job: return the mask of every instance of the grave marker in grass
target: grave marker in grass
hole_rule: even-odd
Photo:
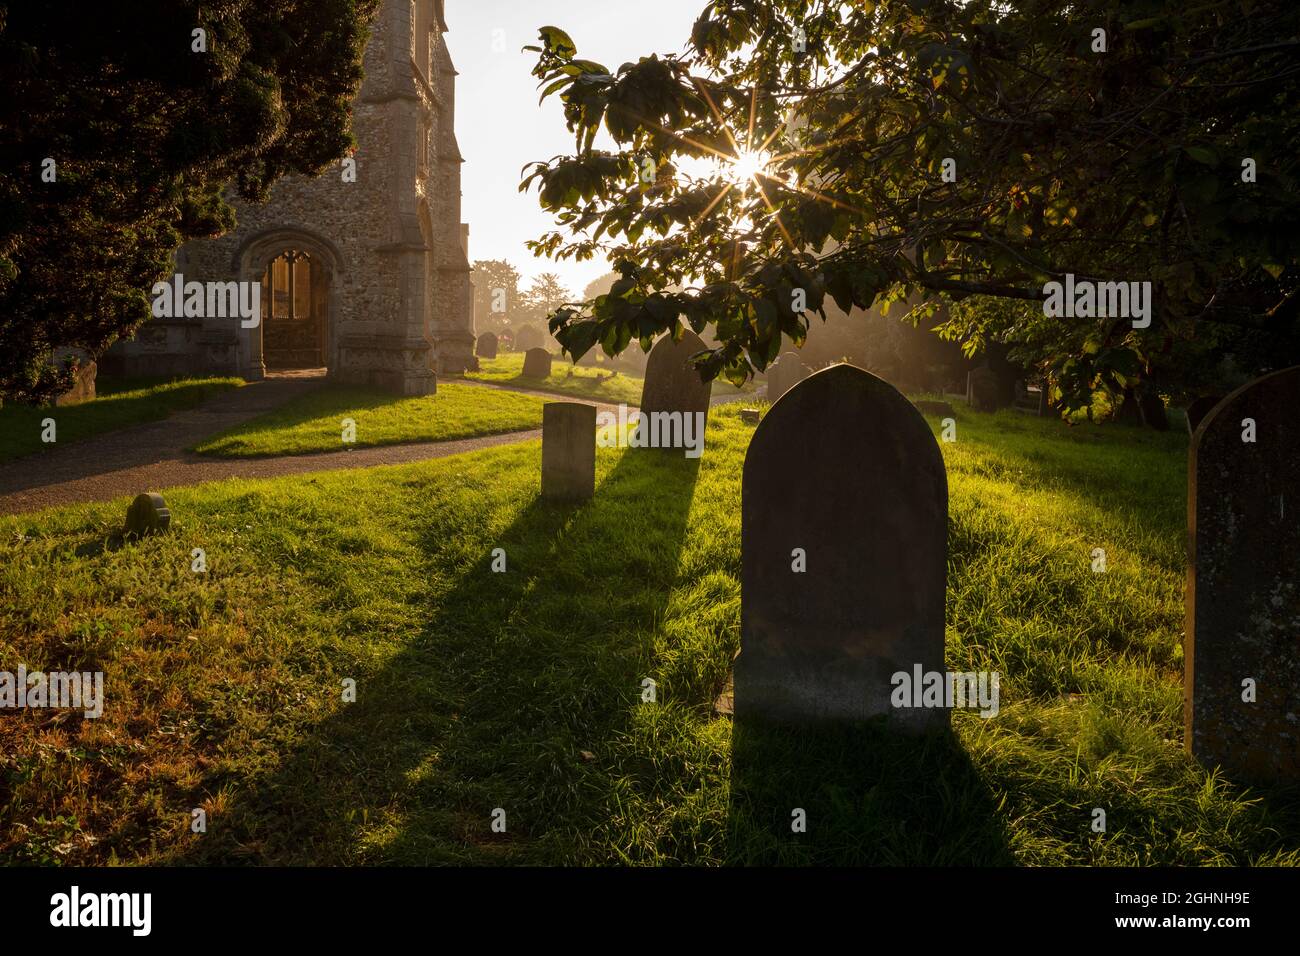
[[[548,351],[542,348],[529,348],[525,354],[522,376],[527,378],[544,379],[548,378],[551,373],[552,363],[552,356]]]
[[[837,719],[860,720],[884,714],[896,729],[918,731],[947,725],[947,708],[895,708],[890,701],[895,673],[943,672],[947,533],[947,477],[935,437],[919,411],[891,385],[863,370],[843,363],[818,372],[794,387],[762,418],[749,447],[742,475],[742,649],[734,667],[736,719],[795,724]]]
[[[1220,766],[1249,783],[1293,783],[1300,781],[1300,520],[1300,365],[1255,380],[1230,394],[1211,411],[1196,431],[1188,459],[1188,571],[1186,605],[1184,696],[1185,742],[1190,752],[1207,767]]]
[[[543,437],[541,491],[544,498],[559,500],[582,500],[590,498],[594,492],[595,479],[596,407],[588,404],[571,402],[552,402],[543,406]]]

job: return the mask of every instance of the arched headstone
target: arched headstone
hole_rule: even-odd
[[[497,336],[494,333],[486,332],[479,336],[476,345],[476,355],[482,358],[493,359],[497,358],[499,345]]]
[[[552,363],[552,356],[547,350],[540,348],[529,348],[525,354],[524,364],[522,373],[523,377],[542,379],[548,378],[551,373]]]
[[[1189,460],[1188,515],[1189,564],[1186,597],[1184,699],[1185,739],[1189,751],[1206,766],[1221,766],[1240,778],[1256,782],[1300,783],[1300,519],[1300,366],[1262,377],[1231,393],[1206,417],[1194,435]]]
[[[946,472],[934,434],[916,408],[887,382],[857,367],[841,364],[819,371],[791,389],[762,419],[748,448],[742,479],[742,647],[734,669],[736,718],[792,723],[830,719],[863,719],[882,714],[898,729],[917,731],[947,724],[948,709],[892,705],[895,674],[924,675],[944,671],[947,498]]]
[[[653,347],[647,363],[640,407],[642,413],[664,412],[707,413],[710,402],[712,383],[702,381],[697,370],[688,364],[691,356],[706,350],[707,346],[697,334],[687,328],[678,342],[674,342],[670,336],[664,336]]]

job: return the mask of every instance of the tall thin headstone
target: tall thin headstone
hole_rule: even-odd
[[[1300,365],[1262,377],[1231,393],[1202,420],[1193,437],[1189,459],[1188,510],[1189,560],[1186,602],[1184,697],[1185,739],[1189,751],[1206,766],[1221,766],[1242,779],[1262,783],[1300,783],[1300,519]]]
[[[594,493],[597,408],[593,405],[571,402],[554,402],[543,405],[543,439],[541,489],[543,497],[562,500],[583,500],[591,497]]]
[[[942,707],[894,707],[895,674],[919,675],[943,672],[947,530],[947,482],[943,460],[931,429],[916,408],[888,383],[857,367],[841,364],[819,371],[791,389],[762,419],[749,446],[742,477],[742,647],[734,669],[736,718],[791,723],[888,715],[890,725],[909,732],[947,725],[948,711]]]

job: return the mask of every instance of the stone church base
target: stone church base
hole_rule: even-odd
[[[330,369],[330,380],[343,384],[371,387],[403,396],[430,395],[436,393],[436,375],[430,364],[432,347],[424,338],[411,339],[398,335],[349,335],[339,341],[337,367]]]

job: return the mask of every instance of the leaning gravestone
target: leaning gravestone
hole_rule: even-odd
[[[594,492],[597,407],[583,403],[555,402],[543,406],[543,437],[541,489],[543,497],[561,500],[581,500],[590,498]]]
[[[946,471],[934,435],[922,415],[893,386],[857,367],[841,364],[819,371],[791,389],[762,419],[749,446],[742,477],[742,646],[734,671],[736,718],[785,723],[887,716],[891,726],[910,732],[948,724],[946,708],[892,707],[893,675],[944,672],[947,499]]]
[[[547,350],[540,348],[531,348],[526,351],[522,373],[524,377],[542,379],[548,378],[551,374],[552,362],[552,356]]]
[[[136,538],[167,531],[170,525],[171,515],[162,496],[156,493],[145,493],[137,496],[128,508],[123,535],[129,538]]]
[[[699,336],[689,329],[684,331],[680,341],[674,342],[670,336],[663,336],[652,350],[647,363],[640,407],[642,414],[655,412],[708,413],[712,384],[701,380],[699,372],[689,364],[691,356],[706,350],[707,346]]]
[[[1184,701],[1185,739],[1189,751],[1206,766],[1220,766],[1248,782],[1296,784],[1300,779],[1300,567],[1300,365],[1261,378],[1231,393],[1207,416],[1195,433],[1190,453],[1188,497],[1189,567],[1186,594]]]
[[[787,352],[780,356],[776,362],[767,369],[767,400],[770,404],[775,402],[794,386],[808,377],[809,371],[796,352]]]
[[[514,339],[514,346],[516,351],[525,352],[542,346],[544,342],[542,333],[532,326],[525,326],[517,330]]]
[[[498,354],[498,349],[499,345],[498,338],[494,333],[486,332],[479,336],[476,345],[476,355],[483,358],[490,359],[495,359]]]

